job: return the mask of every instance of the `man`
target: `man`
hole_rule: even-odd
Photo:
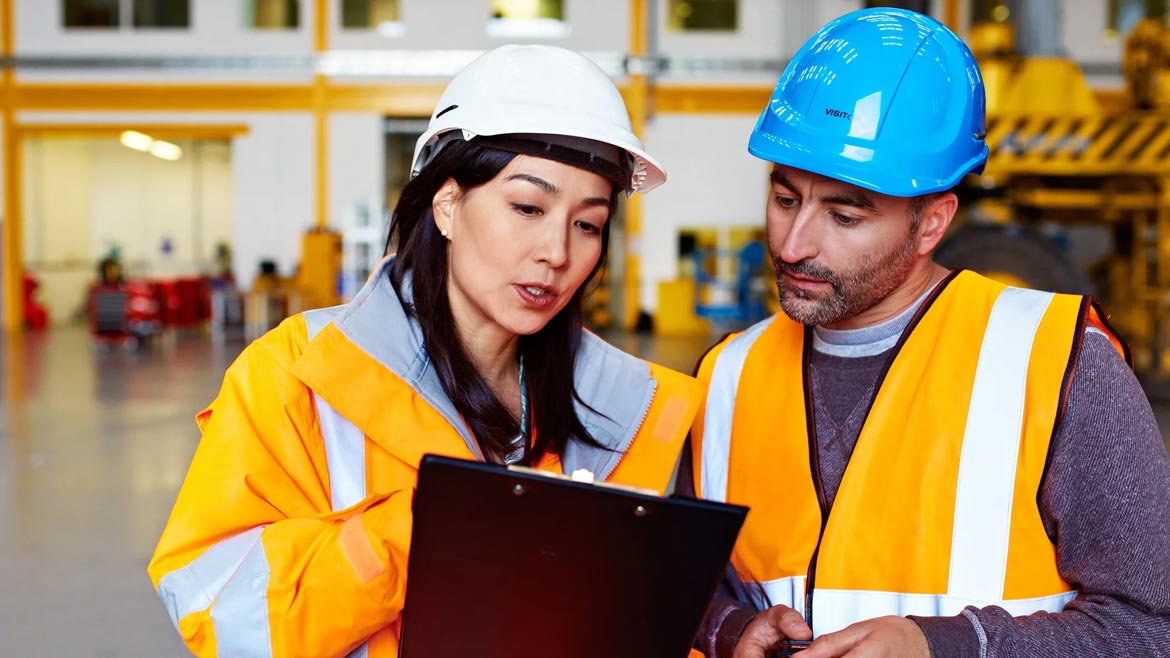
[[[744,588],[728,588],[712,603],[697,645],[710,658],[761,658],[788,640],[814,639],[803,658],[891,656],[944,657],[1170,656],[1170,465],[1148,402],[1127,364],[1126,347],[1107,326],[1101,308],[1086,298],[1005,287],[971,272],[949,272],[931,260],[955,213],[958,199],[948,190],[985,163],[983,83],[969,49],[939,22],[901,9],[857,11],[830,23],[795,55],[750,138],[749,152],[773,164],[766,222],[783,312],[717,345],[701,362],[699,373],[710,389],[692,435],[694,485],[701,496],[752,506],[731,562]]]

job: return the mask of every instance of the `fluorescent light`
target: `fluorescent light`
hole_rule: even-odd
[[[155,140],[151,145],[149,150],[151,154],[164,160],[175,161],[181,158],[182,154],[182,150],[178,145],[168,142],[160,140]]]
[[[149,136],[139,131],[128,130],[121,133],[120,138],[121,144],[131,149],[146,152],[151,151],[152,143],[155,141]]]

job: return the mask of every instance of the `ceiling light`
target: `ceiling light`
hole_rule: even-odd
[[[164,160],[175,161],[181,158],[182,154],[182,150],[178,145],[168,142],[160,140],[155,140],[151,145],[149,150],[151,154]]]
[[[154,140],[149,136],[139,131],[128,130],[121,133],[120,138],[121,144],[132,149],[144,152],[150,152]]]

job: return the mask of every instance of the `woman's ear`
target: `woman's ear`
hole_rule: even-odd
[[[443,236],[450,239],[453,224],[454,214],[460,191],[460,186],[452,179],[448,179],[435,194],[432,201],[432,209],[435,225]]]

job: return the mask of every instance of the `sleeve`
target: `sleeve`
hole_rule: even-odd
[[[1015,618],[999,607],[968,608],[957,618],[915,618],[927,636],[933,656],[963,656],[995,658],[1104,657],[1121,655],[1153,658],[1170,656],[1170,500],[1170,463],[1153,412],[1137,379],[1102,333],[1088,330],[1071,387],[1066,415],[1054,438],[1051,461],[1039,497],[1042,518],[1057,547],[1058,568],[1063,578],[1077,589],[1077,596],[1061,613],[1041,613]]]
[[[403,604],[412,497],[410,490],[376,493],[347,510],[330,510],[328,472],[310,392],[290,372],[276,351],[262,339],[248,348],[229,369],[217,399],[197,417],[203,435],[148,570],[159,596],[188,648],[198,656],[237,655],[260,656],[342,656],[397,619]]]

